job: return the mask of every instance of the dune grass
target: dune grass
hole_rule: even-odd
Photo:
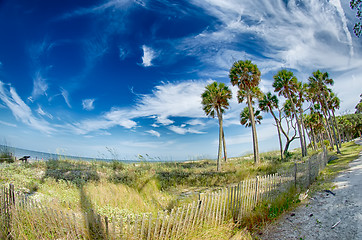
[[[288,166],[293,159],[298,157],[298,152],[292,153],[287,161],[281,162],[277,151],[261,154],[262,163],[258,166],[254,165],[251,157],[247,156],[228,159],[222,166],[222,171],[216,172],[216,162],[211,160],[205,160],[182,162],[166,162],[162,163],[142,161],[138,163],[126,164],[120,161],[104,162],[94,161],[86,162],[61,158],[60,160],[38,161],[27,163],[18,162],[10,164],[2,163],[0,169],[0,184],[13,183],[17,191],[25,192],[32,198],[45,202],[56,210],[65,210],[70,209],[74,211],[81,209],[81,192],[91,199],[94,209],[100,214],[110,217],[118,215],[137,214],[147,212],[154,213],[164,210],[168,210],[197,198],[198,193],[208,189],[217,189],[243,180],[258,175],[272,174]]]
[[[300,155],[300,151],[293,151],[285,161],[280,161],[278,152],[261,153],[261,165],[254,166],[252,157],[248,156],[232,158],[222,164],[222,171],[216,173],[216,162],[211,160],[204,160],[184,162],[172,162],[160,163],[143,161],[138,163],[126,164],[120,161],[106,162],[100,162],[94,161],[88,162],[65,159],[24,163],[17,162],[0,164],[0,185],[11,183],[15,185],[16,190],[27,193],[30,198],[46,203],[48,207],[58,211],[82,212],[89,208],[101,215],[112,219],[134,214],[149,213],[155,213],[182,205],[196,198],[199,192],[206,190],[218,189],[237,182],[259,175],[273,174],[289,167]],[[272,221],[289,208],[295,206],[298,202],[296,198],[296,190],[292,189],[278,197],[275,201],[262,204],[244,218],[242,228],[236,228],[224,225],[216,228],[205,226],[201,233],[190,233],[189,239],[201,239],[197,236],[203,236],[210,239],[224,239],[220,236],[231,236],[240,230],[239,235],[248,240],[250,236],[245,230],[245,226],[252,233],[258,230],[265,222]],[[352,143],[344,143],[342,150],[342,155],[338,155],[339,159],[332,161],[318,178],[317,183],[313,184],[311,188],[325,188],[328,180],[347,167],[349,162],[355,159],[362,147]],[[214,231],[219,231],[221,235],[213,235]],[[310,155],[317,152],[310,151]]]

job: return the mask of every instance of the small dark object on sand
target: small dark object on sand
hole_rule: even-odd
[[[29,160],[27,159],[31,157],[29,156],[23,156],[23,157],[18,160],[21,160],[22,162],[26,162]]]
[[[335,196],[336,194],[329,190],[323,190],[327,193],[329,193]]]

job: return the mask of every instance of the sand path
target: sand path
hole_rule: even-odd
[[[362,151],[358,158],[349,164],[350,168],[341,173],[333,181],[336,187],[333,191],[334,195],[325,191],[317,193],[310,199],[308,203],[281,217],[279,221],[265,228],[264,233],[258,237],[265,240],[280,239],[302,239],[309,240],[316,239],[320,240],[327,239],[331,239],[362,240]],[[362,140],[356,140],[356,143],[362,144]]]

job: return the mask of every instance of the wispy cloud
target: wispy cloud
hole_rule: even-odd
[[[48,84],[46,80],[40,73],[41,72],[37,72],[33,80],[33,86],[32,95],[32,99],[35,99],[40,96],[43,95],[47,96]]]
[[[220,23],[214,28],[207,28],[198,34],[180,39],[167,41],[179,52],[197,57],[200,61],[213,68],[201,73],[211,76],[225,76],[233,62],[240,59],[250,59],[257,63],[263,73],[277,70],[283,67],[295,69],[299,71],[318,68],[322,68],[334,70],[342,70],[351,69],[357,66],[361,66],[361,56],[356,56],[350,32],[347,27],[347,21],[343,8],[348,7],[348,3],[342,6],[339,0],[328,1],[310,0],[301,2],[277,0],[272,3],[268,0],[248,1],[239,1],[235,0],[225,1],[212,0],[208,1],[192,0],[193,4],[201,8],[211,16],[215,17]]]
[[[200,134],[204,134],[207,132],[202,132],[198,130],[191,128],[186,128],[185,125],[178,126],[172,125],[173,126],[169,126],[168,129],[176,133],[181,135],[185,135],[187,133]]]
[[[156,117],[157,123],[158,123],[162,125],[169,125],[174,123],[175,122],[171,120],[164,116],[158,116]]]
[[[49,124],[49,123],[41,119],[35,118],[29,106],[25,104],[23,100],[19,96],[14,88],[10,86],[7,88],[4,83],[0,81],[0,98],[4,103],[12,112],[16,119],[33,128],[41,131],[48,134],[55,131]]]
[[[61,94],[63,97],[68,107],[71,108],[71,105],[69,99],[69,95],[68,91],[63,88],[60,88]]]
[[[94,119],[84,120],[74,124],[76,133],[81,134],[86,134],[93,131],[104,130],[117,126],[121,126],[127,129],[135,128],[138,124],[134,121],[139,118],[153,118],[156,122],[151,125],[156,126],[168,126],[176,122],[172,120],[169,117],[198,118],[205,118],[201,105],[201,94],[204,90],[205,85],[210,81],[184,81],[186,82],[172,83],[164,83],[155,87],[151,94],[138,95],[135,106],[131,106],[128,108],[114,108],[100,116]],[[170,130],[179,134],[194,133],[198,134],[203,133],[199,129],[187,128],[183,128],[174,126],[170,126]],[[202,125],[201,123],[191,122],[195,125]]]
[[[135,112],[141,116],[157,116],[158,120],[170,117],[191,117],[189,118],[205,117],[201,105],[201,95],[206,85],[209,81],[199,80],[201,81],[187,81],[176,83],[164,83],[155,87],[151,94],[139,95],[135,109]]]
[[[130,115],[126,110],[114,109],[104,115],[105,119],[106,119],[116,124],[117,125],[122,126],[128,129],[134,128],[137,124],[135,121],[131,120],[132,118],[132,112]]]
[[[99,34],[94,37],[85,41],[84,42],[84,51],[86,59],[86,69],[93,67],[96,61],[102,57],[107,53],[108,49],[108,40],[109,34]]]
[[[205,123],[205,122],[199,119],[192,119],[186,122],[186,123],[192,126],[200,125],[203,126],[207,125]]]
[[[162,135],[158,132],[154,130],[149,130],[147,131],[146,132],[154,136],[159,137]]]
[[[82,101],[82,105],[83,109],[88,110],[86,111],[90,111],[94,109],[94,104],[93,106],[95,99],[85,99],[83,100]]]
[[[145,45],[142,46],[143,53],[142,60],[142,64],[144,67],[148,67],[152,66],[152,61],[156,56],[156,52],[151,48]]]
[[[50,113],[46,113],[41,107],[39,104],[37,111],[36,109],[36,111],[39,115],[49,117],[47,118],[53,119],[53,117]]]
[[[125,0],[109,0],[107,1],[103,1],[103,3],[98,5],[96,5],[86,8],[80,8],[73,11],[65,14],[59,18],[60,20],[65,19],[71,18],[84,15],[95,14],[102,14],[108,9],[113,9],[126,10],[130,7],[135,3],[140,2],[140,3],[143,1]]]
[[[128,51],[123,47],[119,47],[119,57],[121,61],[125,60],[128,54]]]
[[[17,125],[15,124],[3,121],[0,120],[0,124],[12,127],[17,127]]]

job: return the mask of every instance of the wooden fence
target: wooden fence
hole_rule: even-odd
[[[308,187],[315,179],[327,163],[327,150],[304,161],[295,162],[291,167],[279,173],[245,180],[217,191],[200,194],[198,199],[189,204],[173,209],[169,212],[159,212],[155,217],[151,214],[129,215],[125,218],[111,219],[99,215],[91,211],[83,213],[66,213],[49,209],[41,204],[27,199],[24,195],[16,194],[12,185],[7,188],[3,188],[0,193],[1,207],[0,206],[1,224],[4,226],[2,232],[8,236],[16,235],[23,231],[37,231],[37,237],[46,238],[57,238],[78,239],[177,239],[187,239],[187,234],[194,231],[203,226],[216,226],[232,219],[236,222],[240,221],[246,213],[252,211],[259,202],[266,200],[272,200],[281,193],[294,186]],[[36,215],[36,221],[33,220]]]

